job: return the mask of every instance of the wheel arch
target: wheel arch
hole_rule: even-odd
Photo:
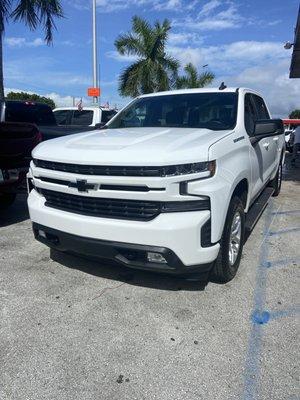
[[[249,183],[247,178],[242,178],[240,181],[235,184],[235,188],[233,190],[230,201],[231,201],[234,196],[236,196],[240,198],[244,206],[244,209],[247,210],[249,201]]]

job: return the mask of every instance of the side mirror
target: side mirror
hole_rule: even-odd
[[[105,123],[104,122],[100,122],[100,123],[95,124],[95,129],[106,129],[107,127]]]
[[[268,120],[260,120],[256,121],[253,135],[250,139],[251,143],[254,144],[258,142],[262,139],[266,137],[269,137],[284,134],[284,130],[283,121],[280,119],[270,119]]]

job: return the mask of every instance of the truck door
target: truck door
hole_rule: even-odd
[[[263,139],[262,138],[260,145],[264,151],[263,153],[264,163],[264,184],[268,181],[275,170],[278,164],[278,157],[280,157],[279,144],[279,135]],[[259,95],[252,94],[252,98],[256,109],[257,119],[260,120],[270,119],[269,113],[263,99]]]
[[[273,170],[275,161],[275,145],[272,137],[270,138],[265,138],[253,145],[250,145],[249,152],[251,167],[252,192],[251,195],[253,197],[259,193],[267,182]],[[258,113],[254,99],[254,95],[249,93],[245,94],[245,128],[249,136],[252,136],[255,128],[255,122],[259,119],[268,119],[270,118],[267,109],[264,118],[260,114],[260,118],[258,118]]]

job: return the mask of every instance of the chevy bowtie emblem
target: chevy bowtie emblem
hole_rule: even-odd
[[[70,182],[68,186],[73,188],[77,188],[79,192],[86,192],[95,188],[95,185],[87,183],[87,180],[78,180],[75,182]]]

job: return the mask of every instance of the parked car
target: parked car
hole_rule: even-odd
[[[0,125],[0,208],[7,207],[13,203],[18,192],[24,190],[26,193],[26,175],[28,171],[31,158],[31,152],[36,145],[41,141],[41,136],[39,131],[35,125],[28,123],[6,123],[2,122]]]
[[[56,250],[115,260],[125,266],[144,270],[177,274],[197,273],[204,277],[209,275],[221,282],[227,282],[235,276],[240,263],[246,231],[251,231],[264,209],[271,195],[277,196],[280,191],[285,146],[282,120],[271,119],[267,106],[259,93],[245,88],[226,88],[222,86],[218,89],[195,89],[156,93],[140,96],[121,111],[107,124],[107,129],[79,134],[43,143],[35,148],[28,178],[32,189],[29,194],[28,205],[36,239]]]
[[[36,124],[42,136],[42,140],[46,140],[71,134],[82,132],[83,128],[80,126],[75,127],[73,126],[59,126],[56,122],[53,111],[50,106],[42,103],[37,103],[29,101],[23,101],[7,100],[1,104],[1,122],[24,122]],[[91,130],[96,129],[93,127],[85,127],[84,130]]]
[[[300,126],[300,119],[283,119],[284,128],[285,132],[285,136],[286,148],[291,154],[293,151],[293,136],[292,134],[295,128],[299,126]]]
[[[105,108],[97,106],[89,106],[81,108],[75,107],[62,107],[54,109],[53,111],[56,121],[58,125],[75,126],[96,127],[100,125],[105,125],[117,112],[116,110],[112,109]]]

